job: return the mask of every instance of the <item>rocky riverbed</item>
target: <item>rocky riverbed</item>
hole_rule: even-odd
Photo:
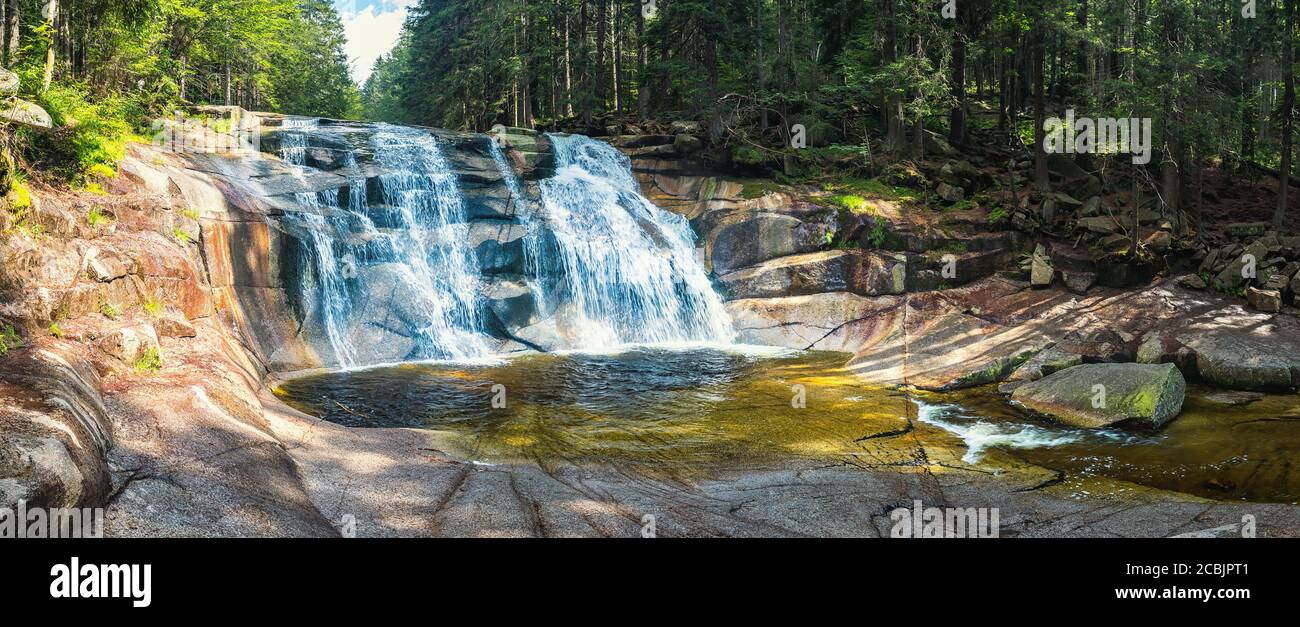
[[[0,364],[0,499],[51,505],[107,505],[110,535],[337,535],[353,521],[358,535],[636,535],[651,514],[661,535],[888,535],[888,510],[916,499],[935,505],[1000,507],[1004,535],[1177,535],[1239,523],[1244,514],[1256,515],[1259,535],[1300,535],[1300,513],[1293,505],[1213,500],[1034,461],[992,448],[976,462],[966,461],[969,443],[920,418],[916,405],[898,397],[892,416],[837,433],[831,454],[733,461],[693,471],[610,459],[480,460],[419,428],[346,427],[291,409],[269,391],[289,374],[330,366],[334,355],[294,290],[301,274],[294,195],[339,185],[328,169],[306,178],[266,154],[180,155],[134,145],[108,196],[36,189],[38,232],[7,232],[0,246],[4,319],[14,327]],[[876,215],[891,221],[892,240],[875,247],[868,224],[786,191],[756,194],[653,144],[626,147],[646,196],[689,220],[742,343],[844,353],[835,381],[876,389],[944,393],[986,386],[985,399],[1010,395],[1080,364],[1166,364],[1192,385],[1270,395],[1260,420],[1287,421],[1300,412],[1290,400],[1300,382],[1300,318],[1284,303],[1274,312],[1248,308],[1243,300],[1185,286],[1176,273],[1131,287],[1087,286],[1081,294],[1061,282],[1039,289],[1010,262],[1034,245],[1021,232],[989,230],[955,210],[947,223],[928,230],[883,199]],[[508,192],[481,136],[439,133],[468,189],[475,228],[477,254],[499,261],[516,245]],[[518,352],[564,339],[542,328],[503,272],[492,273],[500,350]],[[510,129],[495,130],[527,188],[549,174],[547,137]],[[957,276],[946,278],[936,248],[954,252]],[[374,339],[380,349],[403,346],[401,330],[383,326],[394,339]],[[318,145],[314,162],[325,167],[335,152]],[[872,246],[827,246],[827,241],[870,241]],[[1178,423],[1165,402],[1158,421]],[[92,206],[111,220],[87,221]]]

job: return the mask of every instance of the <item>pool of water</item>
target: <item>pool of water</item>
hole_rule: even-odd
[[[1025,414],[988,389],[940,395],[867,387],[842,368],[844,354],[702,349],[669,350],[646,347],[605,354],[578,353],[535,355],[475,364],[426,363],[316,374],[285,381],[275,392],[292,407],[336,423],[356,427],[407,427],[428,430],[440,448],[462,458],[483,462],[638,463],[678,470],[756,464],[797,457],[882,465],[923,464],[948,451],[953,461],[976,466],[1005,466],[1007,458],[1064,472],[1071,477],[1101,477],[1219,499],[1289,502],[1300,500],[1300,474],[1291,470],[1300,457],[1300,396],[1275,394],[1242,406],[1211,401],[1212,391],[1192,388],[1181,416],[1160,432],[1073,429]]]

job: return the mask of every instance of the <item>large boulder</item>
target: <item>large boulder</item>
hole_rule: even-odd
[[[776,258],[720,277],[729,298],[735,299],[795,296],[827,292],[845,291],[866,296],[904,293],[906,286],[906,258],[898,254],[859,250],[829,250]]]
[[[1028,409],[1076,427],[1099,428],[1125,422],[1131,422],[1153,428],[1159,428],[1177,416],[1182,408],[1186,385],[1184,377],[1173,364],[1125,364],[1086,364],[1067,368],[1016,388],[1012,395],[1012,400]]]
[[[779,257],[816,251],[825,242],[829,227],[824,224],[808,224],[792,216],[774,213],[760,212],[721,227],[714,233],[709,250],[709,257],[714,272],[721,275]]]
[[[9,97],[0,102],[0,119],[23,125],[42,128],[49,128],[53,125],[51,115],[38,105],[15,97]]]
[[[1179,339],[1195,352],[1197,370],[1202,378],[1216,386],[1244,390],[1262,390],[1287,389],[1300,386],[1300,354],[1295,351],[1296,344],[1287,342],[1281,338],[1266,338],[1239,332],[1220,331],[1222,332],[1195,333]]]

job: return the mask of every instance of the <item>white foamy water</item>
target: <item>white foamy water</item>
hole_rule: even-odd
[[[1061,446],[1080,442],[1087,438],[1098,438],[1122,443],[1134,440],[1133,436],[1110,430],[1087,431],[1068,427],[1048,428],[1028,424],[1008,422],[995,422],[969,414],[965,408],[950,404],[932,404],[916,399],[910,399],[917,407],[917,420],[941,428],[961,438],[968,449],[962,460],[967,463],[978,463],[989,448],[1031,449]]]

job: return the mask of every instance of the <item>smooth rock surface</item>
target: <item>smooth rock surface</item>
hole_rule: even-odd
[[[1012,393],[1012,400],[1035,412],[1044,414],[1066,424],[1086,428],[1100,428],[1123,422],[1132,421],[1146,427],[1159,428],[1177,416],[1182,407],[1186,384],[1182,375],[1174,365],[1116,364],[1084,364],[1065,369],[1019,387]]]

